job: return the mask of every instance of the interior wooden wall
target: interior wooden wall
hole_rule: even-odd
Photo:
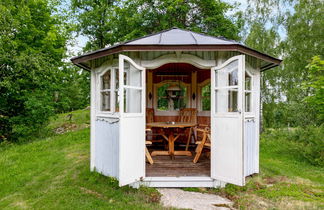
[[[190,96],[190,104],[189,108],[198,108],[199,99],[198,94],[199,93],[198,88],[198,84],[203,82],[208,79],[210,79],[210,70],[200,69],[190,64],[184,63],[170,63],[153,70],[150,70],[147,76],[147,81],[151,84],[147,84],[147,92],[148,90],[147,97],[151,93],[152,99],[147,98],[147,104],[149,108],[154,106],[154,91],[153,85],[162,82],[166,80],[176,80],[181,79],[181,81],[187,84],[191,84],[192,86],[191,93],[195,93],[196,97],[193,101]],[[165,116],[165,114],[162,116],[155,114],[154,121],[158,122],[177,121],[178,116]],[[198,124],[210,124],[210,116],[199,116],[199,112],[197,119]],[[184,77],[180,78],[176,76],[172,78],[172,74],[176,74],[187,75]],[[197,77],[192,77],[193,73],[197,73]],[[164,74],[169,76],[160,76]],[[151,78],[148,76],[151,75]]]

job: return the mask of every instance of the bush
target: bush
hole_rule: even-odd
[[[320,126],[307,126],[302,128],[300,127],[296,128],[274,129],[270,129],[266,131],[263,135],[266,141],[269,140],[279,140],[282,144],[282,140],[285,140],[289,145],[291,152],[297,155],[298,154],[305,160],[314,165],[320,166],[324,166],[324,149],[323,151],[324,145],[324,126],[322,125]]]
[[[300,145],[299,150],[305,159],[306,159],[311,163],[315,165],[319,165],[324,166],[324,126],[314,127],[316,126],[308,126],[308,127],[296,129],[292,134],[292,138],[289,140],[294,141],[302,143],[298,145]]]

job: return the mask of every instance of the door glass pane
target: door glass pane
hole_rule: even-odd
[[[142,90],[134,89],[130,88],[126,88],[124,91],[124,112],[127,113],[141,113],[142,111]]]
[[[239,61],[235,60],[223,68],[216,71],[215,72],[215,87],[220,87],[233,86],[238,85],[238,62]]]
[[[252,81],[250,76],[246,73],[245,74],[245,90],[251,90],[252,85]]]
[[[228,89],[217,89],[219,90],[215,90],[215,109],[216,113],[224,113],[228,111],[227,109],[228,105],[228,99],[227,101],[228,95]]]
[[[238,70],[237,68],[235,69],[231,72],[229,73],[228,78],[228,85],[231,86],[238,85]]]
[[[102,100],[101,109],[103,111],[111,111],[110,102],[111,98],[110,95],[110,91],[104,91],[106,92],[101,92],[101,102]]]
[[[130,86],[141,87],[142,79],[142,72],[143,71],[139,70],[132,65],[126,62],[124,64],[125,67],[124,72],[127,74],[124,74],[124,84],[128,86]]]
[[[245,95],[245,112],[251,112],[251,105],[252,103],[251,102],[251,97],[252,99],[251,94],[250,92],[246,92]]]
[[[111,72],[109,69],[102,77],[102,87],[100,88],[105,89],[110,89],[111,76]]]
[[[238,93],[237,89],[231,89],[229,90],[228,91],[228,112],[237,112],[238,110]]]

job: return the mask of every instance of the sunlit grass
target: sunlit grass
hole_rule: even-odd
[[[90,135],[88,126],[90,117],[89,110],[73,111],[71,121],[68,113],[59,115],[51,120],[50,124],[45,129],[49,133],[44,132],[44,137],[20,144],[0,145],[0,209],[19,209],[23,208],[38,209],[158,209],[163,208],[157,203],[161,195],[153,188],[142,188],[138,190],[127,187],[118,188],[118,183],[115,179],[106,177],[89,170]],[[208,193],[215,193],[229,198],[235,202],[235,207],[249,209],[317,209],[324,208],[324,168],[312,165],[304,159],[293,142],[287,141],[284,137],[278,138],[263,135],[261,139],[260,156],[260,174],[248,178],[246,186],[242,187],[228,184],[225,188],[220,189],[188,188],[184,190]],[[61,128],[65,131],[60,134],[54,132]]]
[[[229,184],[224,188],[220,189],[188,188],[184,190],[191,191],[209,193],[215,193],[228,198],[234,201],[237,208],[250,209],[324,209],[324,167],[311,165],[308,161],[304,159],[297,148],[296,143],[283,138],[279,138],[263,135],[261,139],[260,150],[260,173],[249,178],[248,176],[246,186],[242,187]]]
[[[159,193],[154,189],[142,188],[138,190],[127,187],[119,188],[116,180],[89,171],[89,128],[77,131],[58,135],[39,141],[9,147],[1,151],[0,160],[0,209],[18,209],[22,208],[37,209],[145,209],[157,209],[162,208],[155,202],[159,200]]]

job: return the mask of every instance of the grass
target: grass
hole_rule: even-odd
[[[49,124],[46,129],[48,129],[55,132],[59,131],[59,133],[70,132],[68,131],[78,130],[89,127],[90,125],[90,113],[88,109],[83,109],[85,110],[77,110],[69,113],[65,113],[57,115],[51,119]]]
[[[313,166],[304,158],[296,148],[295,143],[282,138],[276,138],[269,135],[264,135],[261,137],[260,152],[260,174],[248,177],[246,186],[240,187],[234,185],[228,184],[225,188],[219,189],[191,188],[186,188],[185,190],[198,192],[213,193],[226,197],[234,201],[236,208],[245,209],[324,209],[324,168],[319,166]]]
[[[8,145],[0,150],[0,209],[19,209],[23,208],[34,209],[160,209],[162,208],[158,203],[160,195],[154,188],[145,188],[143,187],[138,190],[127,187],[118,188],[118,182],[114,179],[106,177],[94,172],[89,172],[89,128],[79,129],[79,130],[58,135],[54,135],[44,139],[18,145]],[[61,115],[48,126],[52,129],[65,125],[74,123],[81,127],[88,122],[88,117],[82,117],[86,111],[75,112],[75,121],[66,123],[64,119],[65,115]]]
[[[43,129],[48,131],[46,137],[26,143],[4,145],[0,145],[0,209],[19,209],[23,208],[34,209],[163,209],[159,203],[160,195],[154,188],[147,188],[143,187],[137,190],[129,187],[118,187],[118,183],[115,179],[106,177],[94,172],[89,172],[89,110],[80,110],[72,112],[72,119],[69,120],[68,114],[62,114],[52,119],[48,127]],[[270,135],[263,135],[261,139],[260,158],[260,174],[248,178],[246,186],[240,187],[228,184],[225,188],[219,189],[193,188],[187,188],[183,190],[218,194],[227,197],[235,202],[235,207],[242,209],[319,209],[324,208],[324,168],[312,165],[306,160],[302,156],[293,144],[284,138],[277,138]]]

